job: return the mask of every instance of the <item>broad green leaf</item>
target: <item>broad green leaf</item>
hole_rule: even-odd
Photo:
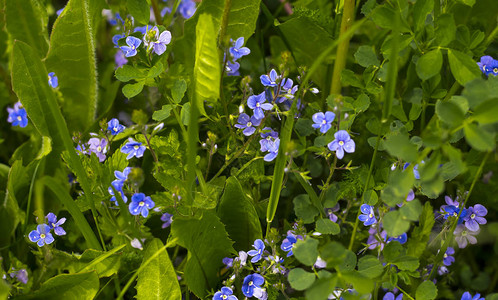
[[[407,162],[414,162],[417,158],[417,149],[416,145],[410,142],[408,135],[400,133],[398,134],[390,134],[384,142],[384,145],[386,149],[390,154],[399,158]]]
[[[297,217],[303,220],[304,223],[307,224],[314,222],[314,219],[319,213],[318,209],[314,206],[312,204],[308,195],[306,194],[301,194],[303,195],[299,195],[293,199],[294,209],[294,211]]]
[[[372,12],[371,17],[374,23],[379,26],[383,28],[397,30],[401,32],[410,32],[410,28],[406,25],[404,21],[400,20],[399,23],[394,20],[397,18],[401,18],[398,13],[392,8],[386,5],[378,5]]]
[[[419,262],[418,258],[406,255],[393,259],[392,263],[396,265],[400,270],[415,271],[419,266]]]
[[[481,76],[481,72],[478,66],[474,60],[469,56],[459,51],[450,49],[448,51],[448,56],[451,72],[459,84],[464,85],[468,82]]]
[[[423,253],[427,245],[432,228],[435,222],[433,209],[430,202],[426,202],[424,206],[421,214],[419,220],[419,225],[414,228],[407,243],[408,255],[416,257],[420,257]]]
[[[334,291],[337,286],[337,277],[334,273],[331,277],[325,278],[320,278],[317,280],[315,280],[314,284],[304,292],[306,297],[305,299],[327,299],[330,294]]]
[[[457,30],[455,23],[453,14],[441,14],[436,20],[436,27],[435,32],[436,40],[440,46],[446,46],[455,39],[456,30]]]
[[[465,124],[464,129],[465,139],[470,146],[476,150],[481,151],[492,151],[495,147],[495,135],[485,130],[485,129],[474,124]]]
[[[145,82],[146,81],[139,81],[139,82],[131,84],[125,84],[127,85],[123,86],[122,91],[125,97],[129,99],[134,97],[139,94],[143,90]]]
[[[367,277],[372,279],[377,277],[382,274],[384,268],[380,262],[379,259],[371,255],[367,255],[359,259],[358,264],[358,272],[363,275]]]
[[[358,64],[365,68],[373,65],[376,66],[380,66],[380,62],[374,50],[371,46],[366,46],[364,45],[359,47],[357,51],[355,52],[354,56]]]
[[[386,244],[383,251],[384,258],[386,262],[392,262],[396,259],[400,257],[405,256],[406,251],[405,250],[398,241],[393,241],[391,242]]]
[[[228,18],[227,34],[231,39],[235,40],[240,37],[244,37],[246,42],[249,38],[254,32],[256,27],[256,22],[258,18],[260,9],[259,9],[261,0],[231,0],[231,6]]]
[[[118,80],[123,82],[127,82],[133,79],[145,79],[147,76],[147,70],[142,68],[136,68],[130,65],[125,64],[121,67],[116,69],[115,74],[115,76]]]
[[[407,196],[415,181],[415,179],[412,170],[409,168],[404,171],[397,170],[393,171],[389,174],[388,184],[386,188],[381,192],[381,197],[382,201],[392,207],[397,204],[402,203]]]
[[[498,99],[495,98],[487,101],[481,104],[474,109],[474,113],[471,117],[481,124],[490,124],[498,122]]]
[[[473,109],[485,102],[489,100],[498,98],[498,76],[489,76],[487,79],[479,78],[467,83],[463,92],[464,99],[468,99],[468,106]]]
[[[321,219],[317,220],[316,225],[316,231],[321,233],[324,234],[330,234],[335,235],[340,233],[340,228],[338,224],[334,222],[327,218],[323,219]]]
[[[250,199],[247,198],[238,180],[233,176],[227,179],[224,192],[217,209],[217,213],[221,220],[225,225],[230,238],[235,242],[234,247],[237,250],[247,251],[247,250],[252,248],[252,245],[256,239],[262,239],[262,231],[261,226],[256,209]]]
[[[216,276],[223,265],[222,258],[230,256],[235,252],[230,241],[223,225],[215,214],[211,211],[203,211],[202,219],[176,217],[172,225],[171,232],[172,236],[178,238],[178,244],[188,250],[188,256],[184,271],[185,279],[190,290],[199,298],[203,298],[209,290],[217,288],[220,278]]]
[[[106,252],[91,249],[87,249],[81,254],[74,254],[70,255],[61,251],[59,255],[64,255],[63,258],[67,258],[68,262],[67,269],[62,265],[57,267],[66,269],[71,273],[78,273],[91,271],[95,271],[99,277],[99,278],[112,276],[117,273],[120,267],[121,255],[115,254],[126,246],[126,244],[124,244]],[[56,255],[55,251],[53,255]]]
[[[308,266],[313,266],[317,259],[319,252],[318,254],[318,247],[319,241],[310,237],[308,237],[304,240],[299,239],[293,247],[292,251],[297,260],[304,264]]]
[[[371,293],[374,287],[374,283],[373,280],[363,275],[359,272],[352,270],[354,271],[346,272],[342,273],[343,278],[345,279],[347,283],[351,283],[356,291],[361,294],[366,294]]]
[[[137,290],[137,299],[181,299],[181,292],[176,273],[172,263],[166,250],[161,248],[164,246],[160,240],[156,238],[149,243],[144,253],[143,263],[145,262],[157,252],[162,251],[143,268],[139,270],[138,275],[136,288]]]
[[[1,280],[3,281],[0,281],[0,299],[7,299],[9,298],[10,286],[5,280]]]
[[[416,32],[420,31],[424,26],[427,18],[427,15],[431,13],[434,7],[434,0],[426,0],[424,1],[416,1],[413,7],[413,21],[415,29]]]
[[[219,58],[217,48],[217,38],[215,29],[211,16],[207,14],[203,14],[199,18],[196,30],[196,47],[194,72],[195,102],[200,113],[206,116],[208,116],[204,108],[204,102],[206,101],[212,103],[219,99],[220,85],[220,78],[221,74]]]
[[[416,299],[423,299],[432,300],[436,298],[438,293],[438,291],[436,285],[431,281],[424,281],[417,287],[416,294]]]
[[[376,192],[373,190],[366,190],[364,194],[364,202],[367,204],[372,206],[376,204],[378,200],[378,196]]]
[[[416,71],[418,75],[422,80],[426,80],[431,78],[439,73],[441,69],[443,62],[443,56],[440,49],[436,49],[422,55],[417,62],[416,67]]]
[[[173,108],[173,106],[168,104],[169,105],[163,105],[161,109],[162,110],[155,111],[152,116],[152,119],[156,121],[162,121],[166,119],[170,116],[171,111]]]
[[[26,299],[53,299],[84,300],[86,299],[93,300],[99,289],[99,279],[96,272],[85,272],[87,273],[69,274],[63,274],[50,278],[41,285],[40,289],[29,295]]]
[[[3,233],[0,237],[0,246],[4,247],[8,245],[19,223],[23,221],[25,216],[19,207],[17,198],[16,197],[16,193],[22,189],[27,187],[29,180],[26,173],[26,169],[22,164],[22,160],[16,160],[12,165],[8,173],[7,186],[6,193],[2,193],[2,205],[0,205],[0,224]]]
[[[48,35],[46,21],[42,19],[47,17],[45,9],[38,1],[28,0],[17,0],[15,1],[9,0],[5,2],[5,20],[6,28],[12,40],[23,41],[32,47],[40,57],[44,57],[46,55],[48,48]]]
[[[383,220],[383,225],[389,237],[396,237],[402,234],[407,232],[410,226],[410,222],[406,220],[400,212],[395,210],[396,211],[391,211],[385,214]]]
[[[134,20],[141,24],[145,25],[149,23],[150,17],[150,8],[146,0],[126,0],[126,8],[127,6],[129,12],[134,18]]]
[[[174,102],[178,104],[181,102],[187,89],[187,83],[182,79],[181,79],[177,81],[176,80],[171,90],[171,94]]]
[[[289,272],[288,276],[288,280],[291,287],[296,290],[300,291],[305,290],[311,286],[315,281],[315,274],[307,272],[304,270],[300,268],[294,268]]]
[[[449,125],[454,127],[462,124],[465,116],[463,112],[459,106],[451,101],[443,101],[439,100],[436,104],[436,113],[440,120]]]
[[[48,72],[55,72],[59,82],[59,89],[64,97],[63,106],[64,113],[70,130],[84,131],[93,123],[96,111],[98,96],[98,90],[94,35],[89,12],[88,0],[70,0],[61,14],[54,23],[50,39],[50,47],[47,56],[46,63]],[[47,84],[47,74],[44,79]]]

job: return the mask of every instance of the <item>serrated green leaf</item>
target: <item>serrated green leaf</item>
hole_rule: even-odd
[[[365,68],[373,65],[376,66],[380,66],[380,62],[374,50],[371,46],[366,46],[364,45],[359,47],[357,51],[355,52],[354,56],[358,64]]]
[[[439,73],[441,69],[443,62],[443,56],[440,49],[436,49],[422,55],[417,62],[416,67],[416,71],[418,75],[422,80],[426,80],[431,78]]]
[[[485,129],[474,124],[465,124],[464,129],[465,139],[470,146],[476,150],[481,151],[492,151],[495,147],[495,135],[485,130]]]
[[[392,263],[396,265],[400,270],[415,271],[419,266],[419,262],[418,258],[406,255],[405,256],[401,256],[393,260],[392,259]]]
[[[217,287],[220,279],[217,275],[223,265],[222,258],[230,256],[235,252],[230,241],[223,225],[215,214],[211,211],[203,211],[201,219],[191,218],[176,217],[172,225],[171,232],[172,236],[178,238],[178,244],[188,250],[189,252],[184,271],[186,283],[191,291],[200,298],[203,298],[209,290]]]
[[[176,80],[172,88],[171,92],[173,100],[175,103],[179,104],[182,100],[187,89],[187,85],[185,81],[186,80],[181,79],[177,81]]]
[[[393,241],[391,242],[386,244],[383,251],[384,258],[386,262],[391,262],[400,257],[404,256],[406,252],[405,250],[398,241]]]
[[[301,291],[305,290],[311,286],[315,281],[315,274],[307,272],[304,270],[300,268],[294,268],[289,272],[288,276],[288,280],[291,287],[296,290]]]
[[[54,298],[52,299],[85,300],[85,299],[92,300],[98,292],[99,286],[99,279],[96,272],[86,272],[88,273],[68,274],[64,274],[58,275],[49,279],[42,284],[39,290],[31,294],[28,298],[33,299],[47,299]]]
[[[204,108],[204,102],[207,101],[212,103],[219,99],[220,85],[220,79],[221,73],[217,47],[217,38],[216,33],[212,18],[209,14],[204,14],[200,16],[196,29],[196,48],[194,72],[195,96],[196,101],[195,102],[200,113],[205,116],[208,116]]]
[[[93,123],[96,111],[98,96],[97,71],[96,66],[94,34],[89,12],[88,0],[70,0],[61,14],[54,23],[50,39],[50,47],[47,55],[46,64],[48,72],[55,72],[59,82],[59,89],[64,98],[63,106],[69,129],[83,132]],[[45,75],[45,84],[47,81],[47,75]]]
[[[166,119],[170,116],[170,113],[173,108],[173,106],[168,104],[169,105],[163,105],[161,109],[162,110],[155,111],[152,116],[152,119],[156,121],[162,121]]]
[[[161,251],[160,253],[143,268],[138,273],[137,284],[136,286],[138,299],[181,299],[181,292],[176,273],[167,251],[161,250],[164,245],[160,240],[156,238],[151,241],[146,248],[144,254],[143,263],[153,256],[156,252]]]
[[[380,262],[378,258],[375,257],[370,255],[367,255],[359,259],[358,264],[358,272],[363,275],[367,277],[372,279],[377,277],[381,275],[383,272],[384,268]]]
[[[437,287],[435,285],[432,281],[424,281],[417,287],[416,294],[416,299],[423,299],[432,300],[436,298],[438,293]]]
[[[255,208],[251,201],[246,197],[242,188],[238,180],[233,176],[227,179],[224,192],[217,209],[217,213],[221,220],[225,225],[230,238],[235,242],[234,247],[237,250],[247,251],[247,250],[252,248],[252,245],[256,239],[262,239],[262,231],[260,222]]]
[[[456,126],[461,125],[463,121],[465,116],[460,107],[456,104],[450,101],[444,101],[439,100],[436,104],[436,113],[440,120],[447,124],[451,126]]]
[[[464,85],[468,82],[481,76],[481,72],[478,66],[474,60],[469,56],[459,51],[450,49],[448,51],[448,56],[451,72],[459,84]]]
[[[340,233],[340,228],[338,224],[334,222],[333,222],[329,219],[320,219],[316,221],[316,231],[321,233],[324,234],[330,234],[335,235]]]
[[[150,8],[146,0],[126,0],[126,8],[127,6],[129,12],[134,18],[138,23],[145,25],[149,23],[150,17]]]
[[[134,97],[140,93],[143,89],[145,82],[146,81],[139,81],[139,82],[131,84],[126,84],[122,89],[122,91],[125,97],[129,99]]]
[[[304,240],[298,239],[294,245],[292,249],[293,253],[297,260],[304,264],[308,266],[313,266],[317,259],[319,252],[318,254],[318,247],[319,241],[310,237],[308,237]]]

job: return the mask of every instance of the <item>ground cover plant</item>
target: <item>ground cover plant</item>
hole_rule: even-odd
[[[0,0],[0,200],[0,229],[0,299],[487,299],[498,299],[498,169],[496,149],[498,126],[498,2],[494,0],[200,0]]]

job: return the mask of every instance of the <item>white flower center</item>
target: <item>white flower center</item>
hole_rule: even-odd
[[[139,203],[139,207],[140,205],[141,207],[145,205],[144,201],[140,201]]]
[[[46,235],[44,234],[40,234],[40,238],[43,239],[45,239]]]
[[[247,284],[250,286],[252,286],[253,285],[253,281],[251,281]]]
[[[458,215],[456,211],[455,213],[454,211],[453,216],[457,217]]]
[[[256,103],[256,107],[260,107],[260,103],[258,103],[260,102]]]
[[[472,218],[470,219],[473,219],[477,216],[473,213],[470,217]]]
[[[252,126],[252,122],[248,122],[247,125],[247,127],[251,127]]]
[[[18,116],[17,119],[18,121],[22,121],[22,117],[20,116]]]
[[[55,223],[54,223],[52,223],[52,227],[54,227],[55,229],[56,225]]]
[[[117,132],[119,130],[117,129],[119,128],[115,127],[114,126],[113,131]]]
[[[101,152],[102,151],[102,147],[100,146],[97,147],[97,152]]]
[[[227,295],[222,295],[224,296],[221,298],[226,299],[228,298]]]
[[[322,124],[326,124],[328,122],[324,119],[322,122]]]
[[[344,145],[344,141],[339,141],[339,145],[342,146]]]
[[[465,230],[463,231],[462,231],[461,235],[464,236],[468,235],[467,234],[467,231]]]
[[[498,73],[498,68],[494,68],[493,71],[493,73]]]
[[[368,218],[373,218],[374,217],[372,213],[371,212],[368,216],[370,217]]]
[[[137,146],[136,144],[134,147],[135,150],[138,150],[139,148],[138,144]]]

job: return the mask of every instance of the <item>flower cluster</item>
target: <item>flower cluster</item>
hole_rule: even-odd
[[[66,222],[66,218],[62,218],[58,220],[55,214],[50,213],[46,216],[47,224],[41,224],[37,226],[36,230],[31,231],[28,236],[31,242],[36,242],[40,248],[46,244],[50,244],[54,242],[54,238],[52,234],[51,235],[51,230],[54,230],[54,233],[59,236],[66,234],[65,230],[60,226]]]
[[[13,108],[7,107],[8,116],[7,121],[13,125],[11,126],[19,126],[23,128],[27,126],[28,122],[27,114],[25,109],[20,102],[16,102],[18,103],[15,103]]]
[[[239,72],[240,64],[236,61],[244,56],[251,54],[250,53],[250,49],[244,46],[244,37],[239,37],[236,41],[232,41],[232,45],[229,49],[230,58],[227,60],[225,54],[225,68],[227,75],[232,76],[236,76],[240,75]]]
[[[489,56],[483,56],[477,64],[484,75],[489,76],[490,74],[496,76],[498,76],[498,60],[493,59],[493,57]]]

